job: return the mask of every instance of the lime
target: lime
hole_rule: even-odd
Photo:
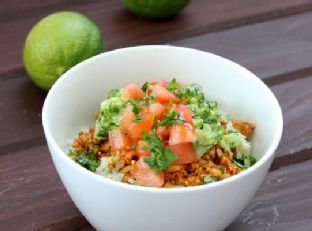
[[[123,0],[123,4],[127,7],[129,11],[139,16],[149,18],[165,18],[176,15],[178,13],[189,4],[190,0]]]
[[[62,74],[75,65],[80,62],[104,51],[104,47],[102,35],[98,27],[90,20],[81,14],[74,12],[58,12],[47,16],[37,23],[32,29],[28,35],[24,45],[23,56],[24,65],[31,79],[36,85],[45,90],[49,90],[54,83]]]

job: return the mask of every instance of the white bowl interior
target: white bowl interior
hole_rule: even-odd
[[[168,80],[175,78],[184,85],[195,83],[202,85],[208,99],[217,101],[221,110],[226,113],[229,117],[253,122],[257,124],[256,132],[252,141],[252,151],[258,160],[269,148],[278,137],[281,130],[281,121],[280,108],[271,91],[254,75],[240,66],[228,60],[212,54],[191,49],[166,46],[144,46],[118,50],[102,54],[86,61],[76,66],[66,73],[57,82],[49,94],[46,104],[46,124],[53,138],[65,154],[69,147],[69,142],[80,131],[87,127],[94,127],[94,120],[93,113],[99,111],[100,104],[110,89],[123,86],[129,83],[137,83],[142,84],[146,81],[158,80],[163,79]]]

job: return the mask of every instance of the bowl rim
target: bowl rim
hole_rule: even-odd
[[[102,184],[107,184],[107,186],[112,186],[134,191],[154,193],[182,193],[206,190],[211,188],[220,187],[227,184],[236,182],[250,174],[258,169],[272,157],[281,139],[283,128],[283,119],[281,107],[273,93],[267,85],[258,77],[244,67],[228,59],[210,52],[203,51],[196,49],[176,46],[168,45],[140,45],[142,46],[137,46],[121,48],[105,52],[92,57],[76,65],[67,71],[57,80],[48,93],[44,102],[42,110],[42,123],[46,140],[55,150],[56,155],[59,155],[62,160],[66,164],[87,176]],[[241,76],[244,78],[252,78],[254,82],[266,90],[269,96],[271,102],[275,105],[278,123],[277,126],[277,132],[270,146],[259,160],[251,167],[240,173],[225,179],[210,184],[186,187],[168,188],[160,188],[141,186],[137,186],[112,180],[97,174],[88,170],[76,163],[71,159],[68,156],[60,147],[54,139],[48,125],[48,117],[47,113],[49,105],[52,100],[56,90],[70,75],[72,71],[83,67],[83,66],[111,55],[117,55],[121,53],[127,52],[139,49],[144,49],[148,50],[155,49],[167,49],[191,51],[191,52],[208,54],[216,58],[230,63],[235,65],[246,74]],[[53,155],[49,149],[51,157]]]

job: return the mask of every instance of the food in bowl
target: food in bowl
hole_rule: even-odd
[[[129,230],[143,231],[176,230],[182,231],[223,230],[239,215],[252,197],[263,180],[274,158],[274,153],[281,138],[283,123],[281,109],[276,99],[268,87],[253,74],[241,66],[219,56],[210,53],[188,48],[154,45],[124,48],[106,52],[81,63],[66,72],[53,86],[46,97],[42,113],[43,127],[53,162],[60,177],[73,202],[94,228],[99,231],[106,230],[122,231]],[[217,100],[219,111],[227,112],[230,118],[237,118],[255,123],[257,127],[252,138],[252,153],[258,162],[248,169],[225,180],[199,186],[189,187],[163,188],[134,186],[126,183],[120,183],[89,171],[76,163],[67,156],[68,148],[68,140],[73,138],[85,127],[94,127],[94,120],[91,113],[99,110],[99,106],[110,89],[125,86],[130,83],[141,83],[171,76],[173,76],[186,87],[194,82],[200,84],[209,99]]]
[[[217,102],[207,100],[200,85],[194,84],[184,87],[174,79],[168,82],[163,80],[144,83],[141,87],[136,84],[129,84],[122,88],[111,89],[108,93],[108,98],[101,102],[100,112],[96,114],[95,127],[85,132],[80,132],[74,141],[68,155],[79,164],[91,171],[110,179],[134,185],[153,187],[185,187],[206,184],[222,180],[237,174],[255,164],[256,160],[251,154],[251,145],[250,140],[255,130],[255,124],[234,119],[228,119],[219,111]]]

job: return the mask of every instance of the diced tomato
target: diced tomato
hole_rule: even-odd
[[[117,129],[109,132],[109,143],[112,150],[121,150],[129,148],[130,144],[129,138],[124,134],[119,130],[121,129]]]
[[[148,164],[145,163],[144,160],[145,157],[141,157],[135,164],[131,171],[131,172],[134,177],[136,181],[144,186],[151,187],[161,187],[164,183],[164,174],[165,173],[161,172],[157,174],[151,170],[151,169]]]
[[[144,113],[141,115],[142,119],[142,121],[137,123],[136,122],[132,122],[127,129],[127,132],[132,141],[137,141],[140,139],[141,139],[143,131],[144,132],[149,132],[151,129],[153,125],[154,121],[154,116],[152,113],[148,112],[149,113]]]
[[[154,81],[150,83],[150,84],[154,86],[155,85],[160,85],[166,88],[167,86],[166,81],[164,80],[160,80],[158,81]]]
[[[198,160],[195,149],[192,143],[179,143],[181,144],[172,145],[167,147],[169,148],[176,154],[178,158],[173,164],[186,164],[194,162]]]
[[[136,149],[136,154],[140,157],[146,156],[145,157],[150,155],[150,151],[145,149],[144,150],[143,143],[142,141],[139,141]]]
[[[172,93],[167,90],[166,87],[163,86],[159,84],[157,84],[153,87],[151,95],[152,94],[155,94],[155,100],[161,103],[167,103],[172,100],[172,101],[176,103],[180,100]]]
[[[156,133],[158,137],[162,140],[168,140],[170,136],[170,128],[171,130],[170,126],[169,128],[165,126],[158,126],[156,130]]]
[[[182,143],[191,142],[195,142],[196,138],[196,135],[194,129],[191,129],[187,126],[183,124],[177,124],[172,126],[170,132],[169,145],[174,145]]]
[[[189,106],[182,104],[177,104],[176,107],[176,111],[179,112],[180,116],[184,118],[186,122],[186,123],[190,123],[192,126],[193,124],[192,112],[191,109],[190,110]]]
[[[163,117],[165,109],[165,107],[161,104],[157,102],[153,103],[148,107],[150,108],[150,112],[154,114],[154,116],[155,116],[159,119],[161,119]]]
[[[128,99],[134,100],[138,100],[143,99],[145,94],[143,90],[136,84],[130,84],[128,85],[123,88],[123,92],[124,96]]]
[[[133,106],[129,105],[125,108],[120,125],[120,129],[125,132],[126,132],[130,125],[131,125],[135,118],[135,114],[132,111],[132,107]]]

